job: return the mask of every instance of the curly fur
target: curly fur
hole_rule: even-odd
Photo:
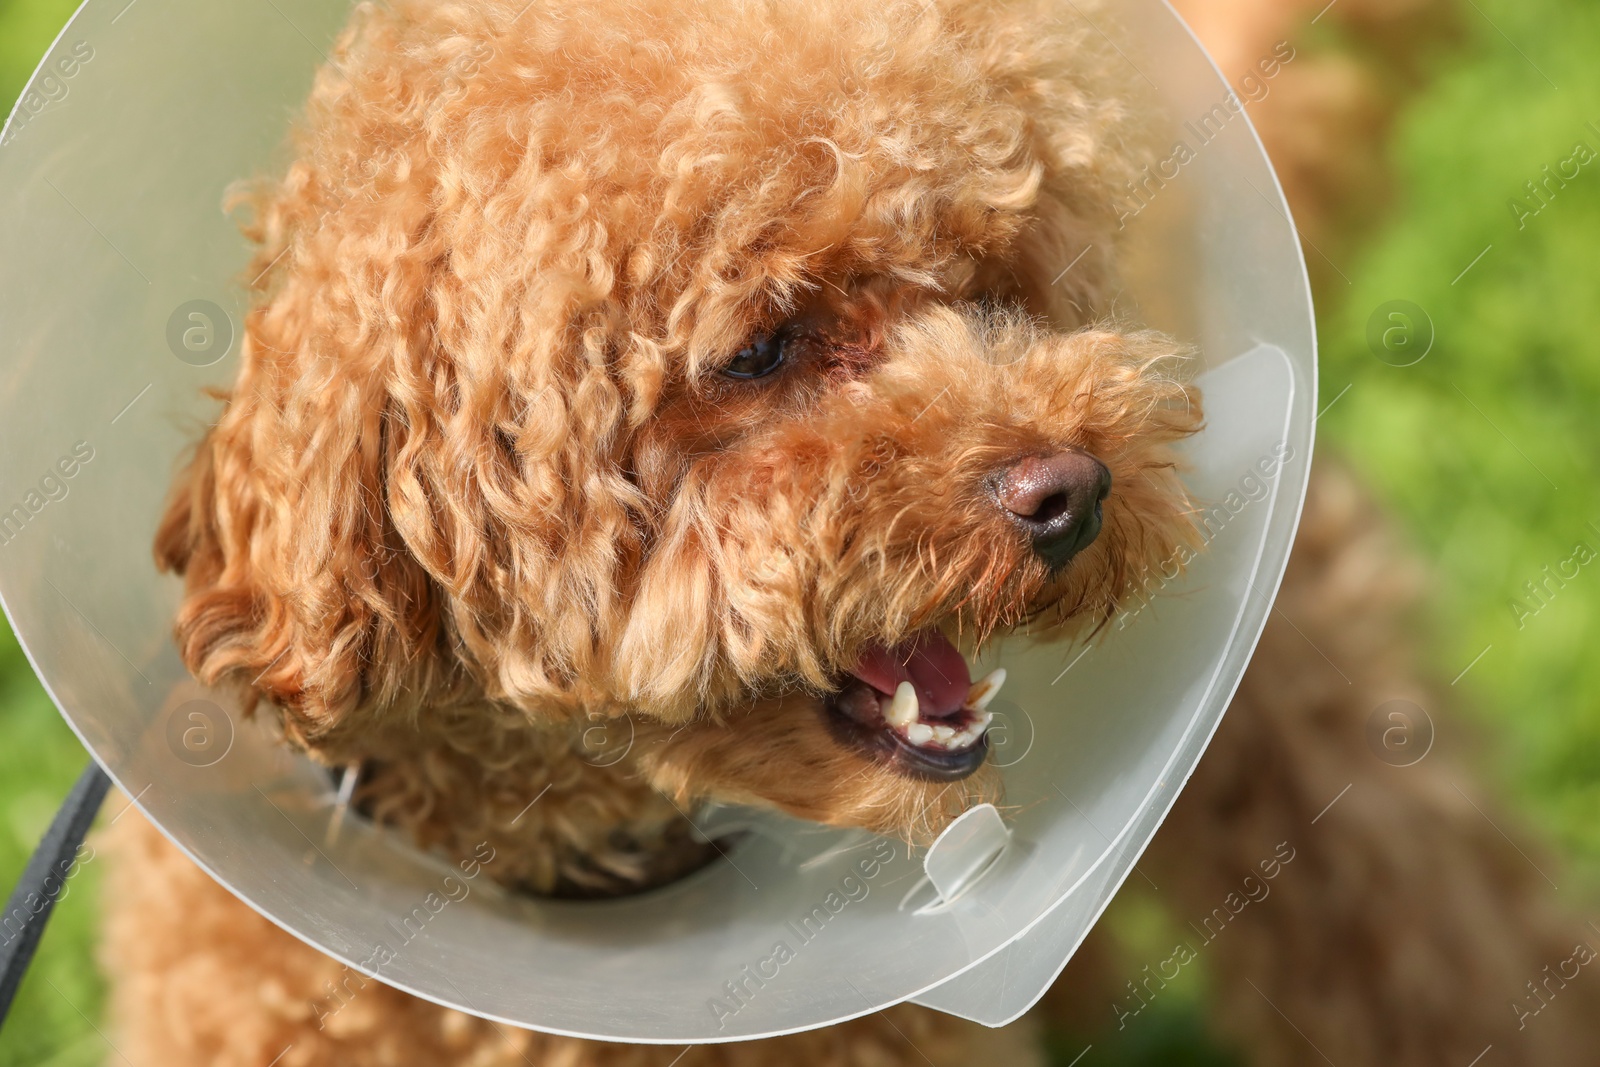
[[[361,765],[361,809],[448,854],[486,840],[509,859],[495,876],[543,894],[613,893],[666,880],[698,861],[683,812],[704,798],[772,805],[802,817],[927,839],[975,798],[998,795],[992,772],[954,786],[905,776],[830,731],[819,698],[863,653],[937,626],[971,650],[1006,629],[1100,626],[1137,575],[1193,535],[1167,446],[1201,425],[1182,350],[1162,336],[1090,325],[1101,312],[1117,218],[1110,191],[1134,173],[1136,136],[1111,52],[1093,25],[1026,2],[1004,12],[980,3],[590,3],[579,17],[552,2],[362,4],[317,80],[286,175],[240,192],[258,248],[239,374],[221,415],[178,480],[157,540],[157,561],[186,580],[176,637],[188,667],[278,715],[288,741],[335,765]],[[127,830],[133,866],[187,883],[158,898],[134,887],[144,926],[113,925],[108,949],[121,972],[120,1016],[140,1022],[130,1042],[159,1062],[257,1063],[282,1036],[286,1064],[540,1054],[548,1063],[664,1063],[662,1052],[519,1034],[497,1049],[487,1026],[382,990],[327,1031],[287,990],[314,987],[329,965],[250,918],[142,830]],[[1073,447],[1098,455],[1114,474],[1101,537],[1060,576],[1050,573],[991,495],[990,480],[1009,463]],[[991,1046],[1024,1063],[1020,1040],[906,1007],[873,1020],[757,1046],[695,1052],[685,1062],[891,1064],[933,1050],[977,1063]],[[150,943],[176,898],[215,951],[270,961],[251,1025],[222,1030],[214,1006],[252,995],[212,959]],[[783,322],[799,332],[791,365],[770,383],[731,382],[716,372],[734,351]],[[600,767],[582,757],[589,724],[625,717],[642,736],[624,761]]]
[[[333,764],[360,764],[362,810],[446,854],[491,841],[499,878],[541,894],[602,895],[667,880],[698,859],[683,830],[688,806],[712,796],[922,839],[998,783],[985,773],[953,786],[902,778],[829,736],[816,697],[869,643],[939,625],[968,650],[1016,625],[1093,629],[1144,565],[1167,557],[1189,528],[1165,446],[1199,426],[1200,411],[1172,342],[1099,322],[1112,278],[1116,196],[1142,163],[1127,70],[1089,23],[1046,4],[594,0],[578,14],[552,1],[363,4],[317,80],[286,174],[245,190],[258,279],[237,383],[176,488],[157,542],[158,561],[185,576],[179,647],[197,676],[237,686],[281,719],[288,741]],[[1460,1024],[1499,1011],[1497,975],[1533,975],[1570,925],[1439,787],[1429,773],[1386,780],[1319,824],[1304,886],[1284,885],[1218,953],[1223,1016],[1264,1063],[1306,1062],[1303,1030],[1340,1063],[1466,1063],[1480,1034],[1529,1063],[1584,1062],[1577,993],[1529,1046],[1503,1027]],[[365,981],[345,1011],[319,1019],[316,998],[349,975],[236,902],[134,816],[120,822],[106,950],[122,1047],[136,1062],[240,1067],[418,1063],[869,1067],[1038,1063],[1033,1020],[997,1033],[913,1006],[775,1041],[681,1050],[608,1045],[506,1030]],[[1372,785],[1358,733],[1370,697],[1405,679],[1385,601],[1398,588],[1348,485],[1319,476],[1282,604],[1299,626],[1274,617],[1228,721],[1151,855],[1180,905],[1206,910],[1259,842],[1289,831],[1352,777]],[[1034,563],[979,490],[1006,458],[1070,446],[1097,453],[1115,473],[1104,535],[1057,580]],[[1326,127],[1359,141],[1373,96],[1300,66],[1256,115],[1288,151],[1288,190],[1327,219]],[[717,366],[750,338],[785,320],[806,326],[808,371],[768,390],[719,380]],[[1208,7],[1210,44],[1244,63],[1313,7],[1297,0],[1238,0]],[[1081,951],[1045,1011],[1064,1019],[1123,992],[1102,938]],[[587,732],[623,720],[640,736],[621,762],[590,759]],[[1246,978],[1275,992],[1291,1027],[1255,1000]],[[1363,906],[1377,884],[1406,920]],[[1331,678],[1311,635],[1359,684]]]
[[[1089,261],[1053,288],[1040,273],[1063,248],[1110,247],[1110,187],[1134,162],[1119,144],[1132,133],[1093,27],[962,3],[617,5],[573,18],[555,4],[363,5],[319,77],[287,176],[252,191],[259,303],[249,317],[237,386],[178,487],[157,541],[159,562],[187,577],[177,634],[186,663],[206,682],[237,682],[281,712],[291,738],[338,763],[372,758],[370,739],[404,721],[418,753],[436,745],[477,748],[471,730],[501,731],[504,707],[547,729],[624,713],[674,730],[639,770],[684,801],[721,792],[820,819],[909,833],[931,790],[852,760],[798,758],[829,743],[819,716],[796,714],[874,642],[941,625],[970,646],[1022,619],[1103,621],[1135,572],[1170,553],[1189,528],[1165,446],[1199,426],[1198,398],[1179,380],[1181,352],[1157,335],[1071,329],[1096,308],[1107,264]],[[1103,536],[1056,581],[988,497],[984,480],[1008,460],[1072,446],[1103,456],[1116,478]],[[809,324],[804,365],[761,387],[717,377],[717,365],[779,319]],[[769,704],[784,727],[759,728]]]

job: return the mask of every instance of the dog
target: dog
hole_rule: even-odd
[[[974,800],[997,797],[984,731],[998,678],[973,681],[965,658],[998,633],[1086,632],[1106,624],[1136,579],[1196,536],[1170,446],[1199,429],[1203,411],[1174,340],[1103,323],[1114,262],[1092,252],[1065,278],[1059,268],[1087,247],[1110,248],[1119,223],[1115,190],[1137,172],[1137,114],[1121,59],[1089,19],[1058,20],[1047,4],[668,4],[438,3],[363,4],[318,77],[286,176],[248,192],[259,279],[233,390],[175,489],[156,539],[157,562],[185,579],[175,638],[192,673],[276,715],[287,743],[333,766],[360,766],[360,810],[453,859],[486,841],[499,879],[534,894],[593,897],[645,890],[706,861],[684,814],[706,799],[767,806],[809,820],[927,840]],[[278,974],[292,1020],[259,1007],[263,930],[213,895],[225,915],[182,952],[193,966],[249,957],[248,991],[209,973],[188,1007],[172,973],[120,986],[163,1003],[124,1006],[148,1062],[333,1063],[426,1048],[448,1027],[472,1035],[451,1060],[506,1052],[486,1025],[370,996],[373,1036],[341,1036],[369,1011],[316,1026],[315,986]],[[755,1046],[687,1054],[683,1062],[908,1062],[932,1049],[1017,1042],[955,1020],[902,1008],[908,1039],[868,1053],[891,1017]],[[552,1062],[666,1062],[673,1055],[523,1035],[520,1052]],[[627,760],[600,769],[579,755],[593,716],[631,716],[641,737]],[[194,919],[192,888],[167,898]]]
[[[995,680],[970,678],[968,656],[1009,630],[1082,635],[1104,625],[1140,574],[1194,536],[1170,447],[1202,425],[1202,398],[1185,381],[1186,352],[1170,338],[1106,323],[1120,194],[1141,168],[1138,86],[1092,22],[1051,5],[966,2],[782,5],[595,1],[578,14],[546,0],[452,4],[363,4],[319,75],[286,173],[247,191],[256,283],[235,387],[176,485],[156,541],[157,561],[185,582],[175,634],[186,664],[203,682],[233,687],[298,750],[358,773],[361,811],[449,858],[491,845],[496,879],[545,897],[608,898],[666,883],[715,858],[687,826],[695,803],[721,799],[924,842],[974,800],[999,798],[982,731]],[[106,944],[120,1048],[137,1064],[793,1064],[1040,1064],[1039,1029],[1120,983],[1082,993],[1090,951],[1036,1016],[995,1031],[910,1005],[804,1035],[678,1051],[508,1030],[368,981],[334,1014],[323,995],[351,976],[247,909],[133,816],[117,826]],[[1357,752],[1343,727],[1395,674],[1357,654],[1362,684],[1336,699],[1321,658],[1274,622],[1212,756],[1185,797],[1153,856],[1198,901],[1262,835],[1261,813],[1295,817]],[[1395,1040],[1384,995],[1424,989],[1423,977],[1359,990],[1372,1000],[1320,1010],[1301,960],[1349,960],[1350,981],[1394,971],[1381,952],[1386,921],[1347,888],[1279,893],[1268,935],[1242,936],[1224,958],[1225,1010],[1269,1062],[1304,1061],[1276,1019],[1241,993],[1276,938],[1336,919],[1371,935],[1365,956],[1335,942],[1278,958],[1271,990],[1303,990],[1283,1010],[1320,1040],[1346,1018],[1354,1062],[1431,1063],[1458,1039],[1449,996]],[[1338,580],[1370,546],[1358,493],[1319,476],[1283,608],[1318,644],[1344,651],[1351,619],[1389,617]],[[1485,918],[1519,922],[1457,943],[1468,958],[1518,962],[1555,942],[1519,935],[1545,921],[1524,879],[1480,877],[1484,909],[1442,910],[1431,943]],[[1372,816],[1306,847],[1325,879],[1412,842]],[[641,742],[612,767],[580,758],[593,717],[631,717]],[[1396,790],[1423,827],[1486,852],[1414,779]],[[1338,760],[1295,740],[1298,726],[1321,715]],[[1252,791],[1239,759],[1272,752],[1280,772]],[[1548,1025],[1547,1049],[1568,1048],[1569,1031]]]

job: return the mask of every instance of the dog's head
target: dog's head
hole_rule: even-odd
[[[157,554],[188,577],[178,636],[189,666],[209,682],[233,678],[276,705],[309,744],[398,706],[479,700],[580,729],[591,715],[631,715],[652,738],[632,755],[658,789],[777,805],[803,817],[905,831],[983,761],[988,680],[974,685],[964,656],[995,633],[1101,624],[1143,568],[1170,556],[1189,528],[1167,446],[1199,425],[1196,399],[1175,375],[1182,355],[1158,335],[1087,327],[1103,309],[1120,186],[1134,164],[1116,58],[1076,6],[908,0],[610,2],[399,0],[362,9],[319,76],[287,175],[253,192],[257,289],[236,386],[170,506]]]

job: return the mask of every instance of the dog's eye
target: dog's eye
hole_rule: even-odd
[[[745,380],[763,378],[778,370],[786,361],[786,351],[790,338],[790,331],[780,329],[755,341],[738,351],[721,372],[725,376]]]

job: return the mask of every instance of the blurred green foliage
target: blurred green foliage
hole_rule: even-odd
[[[1554,839],[1594,885],[1600,878],[1600,656],[1593,655],[1600,607],[1600,128],[1600,8],[1583,0],[1478,0],[1461,8],[1462,37],[1405,115],[1394,142],[1402,195],[1358,253],[1339,252],[1334,280],[1319,296],[1322,334],[1323,441],[1353,460],[1436,568],[1431,660],[1442,683],[1461,676],[1452,691],[1478,722],[1490,768],[1506,783],[1526,819]],[[108,1052],[97,1030],[105,992],[93,964],[96,864],[90,862],[62,903],[0,1043],[0,1067],[100,1063]],[[0,644],[0,879],[8,887],[85,760],[78,743],[53,710],[8,633]],[[1081,1060],[1083,1067],[1229,1063],[1206,1040],[1197,975],[1122,1036],[1103,1041]],[[0,101],[11,102],[73,6],[60,0],[0,0]],[[1402,368],[1376,355],[1367,338],[1375,310],[1395,300],[1410,300],[1426,312],[1427,324],[1380,318],[1378,330],[1420,328],[1411,341],[1433,335],[1426,358]],[[1166,921],[1144,893],[1124,893],[1108,919],[1131,952],[1159,949]],[[1569,174],[1581,143],[1597,156],[1534,197],[1525,182],[1545,183],[1546,167]],[[1085,1043],[1057,1035],[1052,1049],[1063,1066],[1080,1054]]]
[[[101,1016],[104,986],[93,964],[98,871],[92,861],[73,877],[65,897],[59,902],[36,959],[12,1009],[12,1019],[0,1034],[0,1067],[49,1064],[55,1067],[103,1062],[107,1050],[90,1024]],[[9,628],[0,623],[0,755],[0,892],[7,893],[88,757],[37,682]],[[58,0],[0,0],[0,109],[7,113],[51,41],[75,9],[75,4]]]
[[[1461,9],[1468,38],[1421,99],[1409,107],[1394,142],[1404,201],[1361,257],[1340,265],[1353,284],[1324,298],[1321,379],[1324,405],[1350,386],[1319,424],[1325,440],[1353,459],[1435,566],[1433,662],[1437,676],[1447,684],[1483,654],[1455,686],[1493,744],[1492,758],[1529,820],[1554,837],[1591,877],[1600,860],[1600,656],[1594,655],[1600,602],[1600,299],[1600,6],[1564,0],[1482,0]],[[1368,336],[1373,311],[1392,299],[1414,301],[1432,321],[1433,349],[1413,366],[1395,367],[1375,357]]]
[[[50,44],[76,9],[77,4],[64,0],[0,0],[0,111],[8,112]]]
[[[104,1062],[109,1052],[90,1024],[101,1016],[105,985],[94,965],[98,886],[101,869],[95,858],[88,858],[69,881],[12,1010],[12,1016],[0,1034],[0,1067],[90,1065]],[[39,684],[9,630],[0,627],[0,798],[0,893],[7,894],[88,757]],[[115,812],[125,802],[115,793],[105,806]]]

